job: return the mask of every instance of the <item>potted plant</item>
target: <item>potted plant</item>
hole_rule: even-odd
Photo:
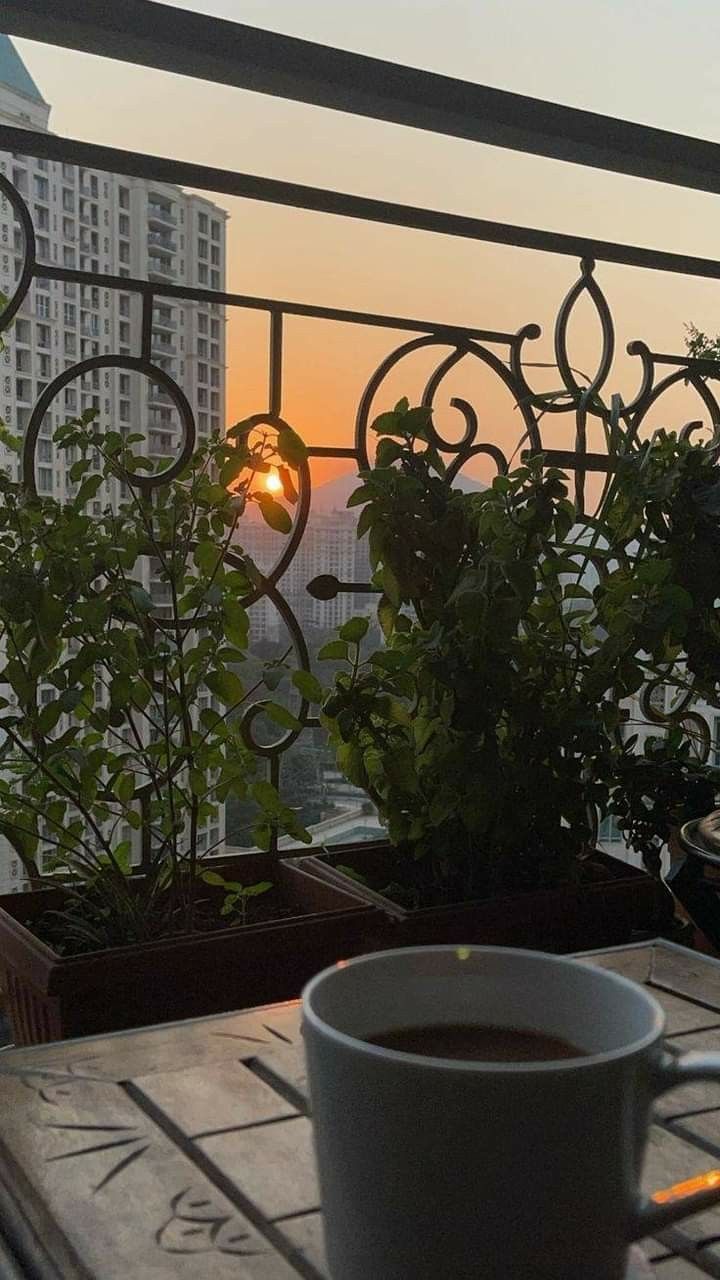
[[[660,730],[640,743],[628,719],[640,687],[667,682],[718,705],[718,558],[707,576],[701,550],[717,543],[718,475],[713,450],[664,433],[620,452],[596,518],[584,520],[569,499],[565,476],[536,457],[477,494],[455,491],[433,442],[430,410],[402,403],[373,424],[380,437],[375,464],[349,502],[363,507],[358,533],[368,537],[386,646],[364,653],[367,619],[353,618],[320,656],[345,662],[322,708],[342,771],[372,798],[387,829],[388,841],[362,851],[339,850],[311,862],[335,883],[353,883],[397,917],[402,941],[481,940],[567,949],[626,941],[633,930],[667,927],[672,899],[658,879],[596,851],[597,817],[613,816],[628,839],[656,869],[660,847],[678,822],[712,809],[718,788],[717,771],[694,756],[692,735],[677,727],[664,746]]]
[[[277,684],[277,661],[269,672],[248,654],[248,604],[263,582],[240,544],[240,521],[252,502],[273,527],[288,533],[291,516],[262,483],[274,466],[291,501],[296,496],[291,470],[305,465],[302,441],[287,427],[261,428],[254,419],[207,443],[170,468],[133,452],[142,436],[100,430],[89,412],[55,432],[57,449],[67,457],[73,493],[65,503],[36,494],[30,468],[22,485],[0,473],[0,629],[4,694],[0,701],[0,830],[21,860],[34,892],[0,898],[0,967],[16,1041],[24,1043],[216,1011],[296,995],[309,973],[361,945],[370,912],[351,895],[319,883],[303,870],[285,867],[265,853],[207,864],[217,807],[230,795],[252,799],[257,815],[252,835],[258,849],[268,849],[273,831],[308,839],[293,810],[284,805],[250,745],[250,721],[261,711],[287,734],[298,733],[315,683],[307,671],[291,672],[301,717],[260,692]],[[89,510],[101,494],[107,499],[100,515]],[[17,444],[3,428],[3,442]]]

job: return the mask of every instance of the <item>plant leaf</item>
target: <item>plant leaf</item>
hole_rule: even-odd
[[[346,642],[342,640],[334,640],[326,643],[319,651],[317,656],[319,660],[332,660],[343,659],[347,660],[348,656],[348,646]]]
[[[321,685],[317,678],[313,673],[302,669],[294,672],[291,678],[292,682],[306,700],[311,703],[318,704],[322,701],[323,695],[323,690]]]
[[[369,627],[369,621],[367,617],[356,616],[350,619],[341,626],[339,632],[340,640],[356,643],[360,642],[367,634]]]
[[[285,508],[268,494],[258,493],[257,498],[263,518],[272,529],[287,535],[292,530],[292,519]]]
[[[285,426],[280,428],[278,432],[277,449],[279,456],[296,470],[307,458],[307,449],[301,437],[291,428]]]
[[[283,705],[270,701],[263,704],[264,710],[268,717],[280,726],[286,728],[293,730],[300,730],[302,726],[301,722]]]
[[[208,688],[223,702],[227,705],[239,704],[243,699],[245,692],[244,686],[237,674],[229,669],[223,669],[205,673],[204,681]]]

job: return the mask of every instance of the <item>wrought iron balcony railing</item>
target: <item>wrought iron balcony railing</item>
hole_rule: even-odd
[[[177,322],[169,315],[158,309],[153,311],[152,320],[153,327],[157,329],[162,329],[174,332],[177,330]]]
[[[585,510],[613,472],[613,439],[633,440],[662,399],[684,387],[699,400],[709,431],[720,432],[720,406],[713,385],[720,377],[719,363],[651,349],[640,337],[627,346],[627,357],[636,370],[636,390],[628,401],[615,394],[610,381],[616,352],[615,325],[603,286],[603,263],[616,263],[710,279],[720,279],[720,260],[520,226],[373,199],[2,126],[0,149],[63,161],[98,173],[109,172],[350,218],[546,252],[581,260],[568,271],[568,293],[557,314],[554,339],[555,380],[563,392],[550,401],[535,377],[533,347],[541,333],[533,322],[508,333],[488,325],[459,326],[425,318],[360,311],[173,283],[166,259],[149,258],[150,280],[38,263],[33,222],[21,190],[0,176],[0,192],[11,203],[24,234],[25,250],[17,288],[0,320],[0,329],[8,329],[37,277],[129,293],[139,300],[143,319],[138,347],[129,354],[101,354],[58,372],[36,403],[25,436],[24,465],[27,484],[35,485],[35,452],[43,416],[73,379],[92,370],[134,372],[152,381],[147,404],[178,409],[182,428],[177,457],[164,478],[175,476],[196,440],[196,417],[181,386],[152,360],[159,346],[152,327],[178,328],[176,322],[163,317],[157,303],[190,302],[267,315],[269,380],[266,400],[255,407],[258,423],[283,425],[284,369],[288,317],[388,332],[388,352],[369,377],[348,438],[333,445],[308,440],[310,459],[344,459],[360,469],[369,465],[368,429],[389,381],[419,351],[434,362],[419,399],[431,407],[439,402],[449,376],[480,365],[508,391],[517,407],[518,437],[509,445],[487,436],[479,410],[468,398],[452,397],[462,427],[458,438],[434,437],[454,477],[474,458],[485,457],[502,473],[516,455],[529,450],[572,474],[578,508]],[[6,0],[3,23],[8,32],[170,70],[464,138],[720,194],[720,146],[330,49],[140,0],[125,0],[121,16],[109,5],[100,12],[91,0],[67,0],[60,12],[52,0]],[[295,611],[283,592],[283,579],[299,553],[313,507],[311,471],[302,467],[293,529],[257,594],[271,605],[290,634],[297,664],[309,670],[308,647]],[[568,332],[575,308],[590,301],[602,336],[596,368],[585,380],[578,377],[569,355]],[[267,760],[271,779],[282,788],[282,761],[301,731],[291,730],[269,747],[253,741],[253,716],[248,717],[248,739]],[[323,600],[368,592],[368,582],[325,574],[309,587]],[[552,427],[560,414],[571,426],[574,449],[556,449]],[[150,201],[147,219],[168,227],[178,222],[166,206]],[[304,702],[298,712],[304,731],[318,726]],[[650,719],[659,719],[647,695],[645,709]],[[150,244],[168,242],[151,230]]]
[[[148,231],[148,243],[155,248],[172,255],[177,252],[177,244],[165,235],[159,232],[153,231]]]

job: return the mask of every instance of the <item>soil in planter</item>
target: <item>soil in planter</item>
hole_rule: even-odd
[[[66,957],[165,938],[180,937],[187,933],[184,911],[173,907],[167,895],[161,895],[151,910],[134,917],[130,909],[126,915],[110,915],[105,899],[99,899],[90,886],[69,896],[66,908],[59,910],[49,910],[35,920],[23,921],[31,931],[58,954]],[[198,885],[194,914],[194,933],[209,933],[246,925],[252,925],[284,920],[305,914],[301,906],[289,902],[281,886],[274,886],[260,895],[246,899],[245,910],[234,909],[224,916],[221,911],[227,895],[223,889]]]
[[[482,857],[469,858],[465,864],[454,858],[443,863],[442,859],[414,858],[410,849],[384,847],[377,855],[377,860],[363,866],[362,870],[354,868],[350,853],[340,857],[330,855],[328,859],[337,869],[408,910],[440,907],[546,889],[557,889],[574,885],[585,885],[611,880],[613,876],[609,868],[589,854],[583,858],[570,858],[565,853],[548,855],[544,850],[536,850],[521,858],[505,858],[491,867]]]

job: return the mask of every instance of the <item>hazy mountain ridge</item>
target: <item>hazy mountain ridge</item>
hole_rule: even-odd
[[[352,493],[359,487],[361,482],[355,474],[350,473],[339,477],[318,486],[313,490],[312,501],[312,512],[325,514],[335,511],[344,511],[347,507],[347,502]],[[454,486],[464,492],[479,492],[488,487],[481,482],[461,474],[454,480]]]

